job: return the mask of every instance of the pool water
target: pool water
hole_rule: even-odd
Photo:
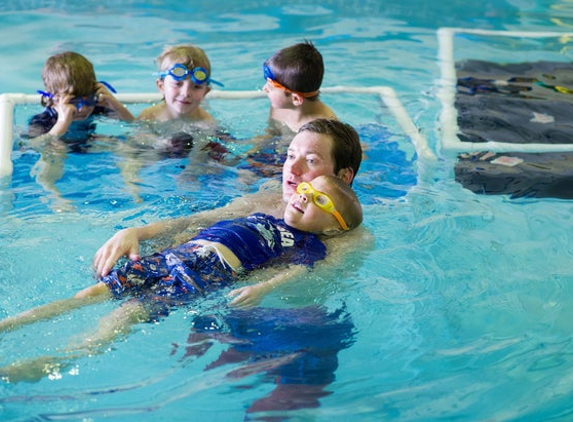
[[[366,148],[365,160],[354,186],[365,208],[365,226],[375,237],[375,250],[348,252],[347,271],[334,274],[320,272],[270,295],[260,308],[247,313],[229,311],[221,294],[176,311],[157,324],[139,324],[130,336],[114,343],[104,353],[79,359],[71,366],[37,383],[0,384],[0,417],[4,420],[319,420],[570,420],[573,413],[572,278],[572,210],[570,201],[475,195],[453,182],[454,158],[440,155],[437,166],[419,162],[412,144],[390,111],[376,95],[333,93],[322,98],[344,119],[356,127]],[[518,31],[569,31],[573,7],[568,1],[488,0],[469,6],[467,2],[387,1],[202,2],[186,6],[178,2],[104,2],[11,1],[0,5],[3,59],[0,63],[0,92],[32,93],[41,88],[41,68],[46,57],[65,48],[82,52],[94,63],[98,77],[113,84],[119,92],[154,92],[154,60],[165,44],[192,42],[204,48],[212,61],[213,77],[225,83],[225,90],[257,90],[263,84],[259,65],[276,50],[308,37],[324,55],[326,72],[323,86],[391,86],[433,150],[438,150],[441,133],[437,28],[447,26]],[[118,229],[216,207],[239,195],[257,190],[259,184],[242,183],[234,168],[212,164],[198,175],[185,158],[152,159],[141,171],[140,202],[134,201],[118,170],[118,154],[112,149],[68,155],[59,188],[74,209],[55,213],[50,199],[29,174],[40,155],[16,142],[13,154],[14,173],[10,187],[0,193],[0,317],[5,317],[72,294],[92,281],[90,262],[96,250]],[[118,305],[109,301],[1,336],[0,367],[19,359],[54,353]],[[236,137],[239,154],[244,141],[264,130],[269,107],[265,98],[254,100],[208,100],[209,111]],[[475,51],[476,58],[497,61],[528,57],[523,50],[506,55],[513,45],[464,35],[460,59]],[[541,55],[568,59],[571,43],[544,44]],[[20,133],[37,106],[16,108],[16,133]],[[102,121],[99,129],[114,135],[129,135],[132,128]],[[418,178],[420,168],[427,171],[425,180]]]

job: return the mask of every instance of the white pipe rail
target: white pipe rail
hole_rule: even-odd
[[[441,141],[439,145],[440,152],[448,154],[455,154],[461,152],[483,151],[502,152],[554,152],[573,151],[573,144],[507,143],[490,141],[486,142],[463,142],[458,138],[459,128],[457,122],[457,111],[455,107],[455,99],[457,80],[455,68],[454,47],[454,35],[459,34],[465,34],[525,38],[573,38],[573,33],[552,32],[502,31],[456,28],[440,28],[437,32],[439,45],[438,50],[438,57],[441,73],[441,80],[439,86],[438,97],[442,103],[442,110],[440,116],[440,127],[442,132]]]
[[[419,158],[423,160],[433,160],[435,155],[399,100],[393,89],[384,86],[370,87],[356,87],[339,86],[322,88],[320,93],[352,93],[378,95],[393,114],[401,128],[412,141]],[[21,104],[40,104],[40,94],[31,95],[16,93],[6,93],[0,95],[0,189],[7,187],[10,183],[13,167],[11,157],[13,142],[14,106]],[[262,98],[267,95],[262,91],[231,91],[213,90],[208,94],[208,98],[217,99],[249,99]],[[147,103],[161,101],[161,96],[157,93],[121,93],[115,95],[118,100],[124,104],[135,103]]]

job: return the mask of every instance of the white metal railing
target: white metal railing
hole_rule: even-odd
[[[429,147],[426,140],[414,123],[401,103],[393,89],[385,86],[363,87],[336,86],[321,88],[321,93],[352,93],[378,95],[394,116],[397,122],[405,133],[411,140],[420,160],[432,160],[436,157]],[[14,93],[0,94],[0,190],[10,184],[13,167],[11,156],[13,146],[14,106],[21,104],[40,104],[40,94],[33,95]],[[265,97],[265,93],[261,91],[231,91],[213,90],[208,94],[208,98],[225,99],[248,99]],[[158,102],[162,97],[157,93],[125,93],[116,95],[116,99],[125,104]]]

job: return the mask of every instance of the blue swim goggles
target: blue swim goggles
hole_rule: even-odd
[[[76,97],[69,101],[69,103],[75,106],[79,112],[83,107],[91,107],[96,106],[98,102],[98,98],[95,93],[89,96]],[[54,94],[46,91],[41,90],[37,90],[37,93],[45,97],[52,99],[54,98]],[[98,81],[102,84],[108,88],[113,94],[118,92],[108,83],[104,81]]]
[[[187,69],[187,67],[181,64],[174,64],[169,70],[153,73],[163,79],[167,76],[171,76],[175,81],[181,81],[185,79],[189,76],[194,83],[200,85],[205,83],[209,84],[212,83],[220,86],[224,86],[223,84],[208,77],[208,73],[206,69],[202,67],[196,67],[191,70]]]

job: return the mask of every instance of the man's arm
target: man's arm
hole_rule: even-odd
[[[257,193],[236,198],[226,206],[200,212],[187,217],[156,222],[140,227],[123,229],[118,232],[103,245],[95,254],[93,265],[97,276],[104,276],[109,273],[119,258],[126,256],[133,260],[139,260],[139,245],[141,241],[151,239],[166,238],[170,239],[167,246],[178,245],[186,242],[203,229],[221,220],[247,216],[255,212],[262,212],[274,215],[282,215],[285,206],[280,191],[275,185],[263,188]]]
[[[177,245],[186,242],[202,230],[220,221],[244,217],[258,212],[268,214],[281,219],[284,213],[285,205],[282,198],[282,194],[278,183],[272,182],[267,186],[262,186],[258,192],[238,197],[225,206],[200,212],[187,217],[188,224],[185,230],[176,232],[174,235],[172,245]]]
[[[357,259],[364,256],[366,253],[374,248],[374,237],[369,229],[363,226],[357,228],[337,236],[327,237],[322,240],[327,248],[327,257],[320,264],[322,268],[327,264],[328,268],[337,267],[341,269],[347,268],[348,261]]]

